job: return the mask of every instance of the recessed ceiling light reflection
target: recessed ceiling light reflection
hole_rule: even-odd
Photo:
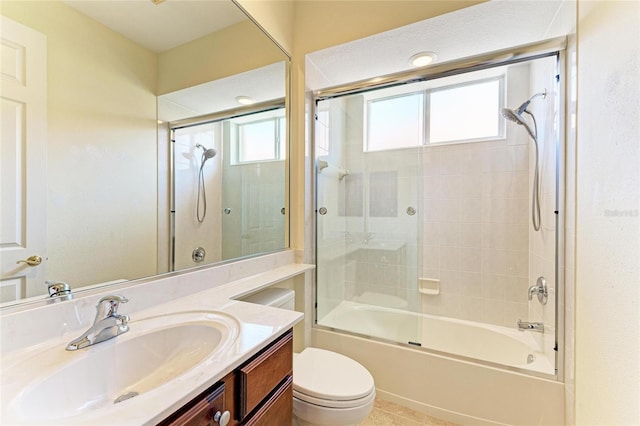
[[[239,96],[235,98],[236,101],[242,105],[250,105],[255,103],[256,102],[255,99],[252,98],[247,96]]]
[[[437,60],[437,55],[433,52],[428,51],[424,52],[421,52],[414,55],[410,58],[410,62],[412,66],[417,67],[423,67],[429,65]]]

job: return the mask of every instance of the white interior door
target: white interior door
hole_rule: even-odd
[[[1,85],[0,89],[1,107],[0,172],[0,265],[0,301],[4,302],[45,293],[46,192],[47,80],[47,41],[45,35],[3,16],[1,23]]]

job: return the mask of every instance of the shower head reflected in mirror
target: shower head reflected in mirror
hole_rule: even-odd
[[[206,216],[207,211],[206,194],[204,173],[203,168],[207,160],[216,156],[217,152],[215,149],[211,148],[207,149],[207,148],[200,144],[195,144],[196,148],[199,148],[203,150],[199,172],[198,179],[197,195],[196,212],[196,218],[199,223],[203,223]],[[201,203],[202,205],[202,211],[201,208]]]
[[[196,144],[196,148],[199,148],[203,150],[202,158],[202,162],[203,162],[207,160],[216,156],[217,152],[216,150],[212,148],[208,149],[202,145],[200,144]]]

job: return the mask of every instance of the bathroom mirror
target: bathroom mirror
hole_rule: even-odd
[[[2,1],[2,62],[31,52],[10,41],[9,27],[4,25],[5,17],[44,37],[46,43],[38,54],[44,66],[27,68],[27,77],[36,68],[45,73],[46,88],[39,95],[47,116],[46,143],[40,151],[32,140],[22,140],[26,174],[33,158],[45,167],[36,181],[28,175],[27,183],[12,181],[19,189],[14,193],[3,186],[3,206],[26,206],[25,211],[3,216],[1,302],[6,305],[29,299],[40,300],[47,292],[46,280],[68,282],[74,291],[263,253],[288,247],[286,181],[288,56],[232,0],[180,1]],[[266,128],[249,123],[277,122],[277,157],[230,161],[238,143],[239,128],[259,137]],[[202,115],[215,116],[216,131],[188,135],[190,158],[176,159],[171,140],[171,123]],[[184,209],[190,233],[204,237],[201,241],[179,234],[185,227],[175,226],[174,177],[186,171],[187,189],[192,192]],[[198,174],[207,148],[216,150],[203,167],[208,210],[203,225],[197,219]],[[176,263],[174,253],[178,240],[185,241],[188,260]],[[20,131],[6,132],[3,125],[3,157],[10,138],[20,139]],[[15,112],[3,98],[3,122]],[[33,256],[41,257],[39,264],[15,263]],[[29,208],[31,199],[47,200],[41,208]],[[252,106],[239,105],[244,96],[257,102]],[[3,76],[14,71],[3,65]],[[31,226],[31,220],[40,221],[39,229]],[[269,178],[251,181],[249,175]],[[275,197],[278,203],[260,204]],[[208,219],[216,223],[203,230]],[[225,219],[236,221],[228,227]],[[190,170],[176,170],[186,165]]]

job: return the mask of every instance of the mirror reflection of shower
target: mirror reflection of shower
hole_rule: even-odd
[[[341,181],[350,174],[349,170],[344,169],[339,167],[336,167],[338,180]],[[317,165],[317,167],[318,173],[322,173],[323,170],[331,166],[330,165],[327,161],[323,160],[318,160]]]
[[[200,144],[196,144],[196,148],[202,149],[203,153],[202,152],[201,162],[199,170],[198,181],[197,195],[196,210],[196,218],[199,223],[203,222],[206,216],[207,210],[206,195],[206,191],[204,177],[204,166],[207,160],[215,157],[217,153],[215,149],[211,148],[207,149],[207,148]],[[202,205],[202,215],[201,212],[201,203]]]
[[[504,118],[524,127],[534,141],[535,149],[535,165],[533,181],[532,196],[532,224],[535,231],[539,231],[541,224],[539,186],[539,149],[537,123],[534,114],[527,109],[533,99],[540,96],[545,100],[547,93],[546,88],[543,91],[535,94],[522,104],[518,108],[514,110],[507,108],[502,108],[501,113]],[[523,112],[527,114],[531,117],[533,124],[533,130],[522,116]]]

